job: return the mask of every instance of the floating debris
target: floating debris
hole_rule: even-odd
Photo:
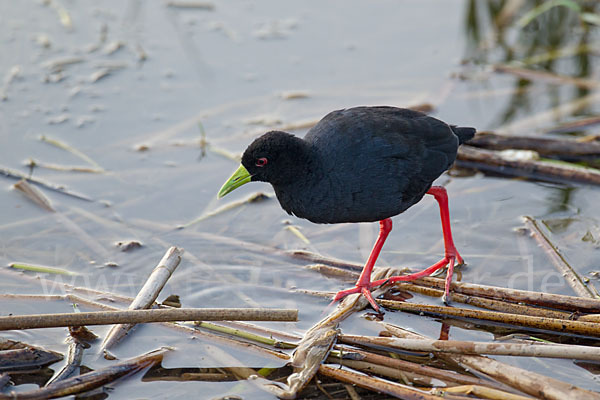
[[[0,175],[4,175],[6,177],[16,179],[24,179],[29,182],[34,183],[41,186],[54,191],[82,200],[89,201],[93,201],[92,199],[86,196],[67,190],[64,186],[60,185],[53,184],[42,180],[30,177],[25,174],[15,170],[9,169],[11,168],[0,167]]]
[[[56,11],[59,17],[60,22],[68,31],[72,30],[73,26],[72,19],[68,10],[61,5],[57,0],[52,0],[48,2]]]
[[[13,185],[13,188],[19,191],[25,195],[25,196],[44,209],[51,212],[55,212],[49,200],[41,191],[29,184],[26,180],[22,179],[17,183]]]
[[[90,83],[95,83],[111,74],[113,70],[108,68],[103,68],[99,70],[94,72],[90,75],[88,79]]]
[[[310,97],[309,93],[305,91],[286,91],[281,93],[280,92],[280,97],[285,100],[303,99],[306,98]]]
[[[135,151],[141,152],[145,152],[150,150],[150,146],[146,144],[139,144],[134,147]]]
[[[182,304],[181,303],[180,296],[176,295],[170,295],[164,300],[163,300],[161,304],[170,307],[177,308],[181,308]]]
[[[243,122],[248,125],[260,125],[269,127],[279,125],[282,123],[280,117],[273,115],[261,115],[250,118],[246,119]]]
[[[52,60],[47,61],[42,64],[42,67],[54,71],[62,69],[68,66],[84,62],[86,60],[82,57],[62,57],[64,58],[59,58]]]
[[[62,360],[63,356],[59,353],[42,349],[32,346],[26,345],[25,347],[6,350],[0,350],[0,371],[15,371],[37,369],[54,363]]]
[[[45,34],[38,34],[35,39],[35,42],[42,47],[47,49],[51,47],[51,42],[49,36]]]
[[[21,67],[19,65],[15,65],[8,71],[4,79],[2,88],[0,91],[0,100],[4,101],[8,99],[7,91],[12,82],[21,77],[22,73]]]
[[[191,9],[197,9],[201,10],[214,11],[215,7],[214,3],[210,2],[200,1],[170,1],[165,5],[170,8]]]
[[[160,363],[164,355],[172,349],[162,348],[128,360],[123,362],[56,382],[51,385],[34,390],[18,392],[0,393],[0,399],[16,399],[20,398],[37,399],[45,399],[61,397],[84,392],[97,388],[114,381],[120,378],[137,372],[141,370]]]
[[[290,220],[286,220],[282,222],[287,226],[284,227],[297,237],[303,242],[307,245],[311,245],[309,240],[300,230],[298,226],[292,224]]]
[[[115,53],[121,49],[125,47],[125,43],[121,41],[117,40],[118,41],[114,41],[107,44],[102,51],[104,55],[111,55]]]
[[[115,262],[109,261],[104,263],[104,267],[115,268],[119,267],[119,265]]]
[[[121,251],[126,252],[136,249],[141,248],[142,246],[141,242],[134,240],[130,241],[124,242],[117,242],[116,245]]]
[[[49,137],[42,134],[39,139],[44,142],[64,150],[74,155],[90,164],[99,170],[104,171],[104,169],[96,162],[88,156],[82,152],[66,143],[54,138]]]
[[[298,23],[296,19],[292,18],[288,18],[286,19],[276,20],[263,23],[255,30],[253,31],[253,35],[258,38],[264,40],[280,39],[284,39],[288,37],[295,28],[297,28]]]
[[[134,48],[135,50],[138,62],[143,62],[147,60],[148,56],[147,54],[143,48],[140,44],[136,44]]]
[[[70,115],[65,113],[54,117],[47,119],[47,123],[51,125],[56,125],[61,124],[69,120],[70,119]]]
[[[10,263],[9,268],[17,269],[27,271],[43,273],[59,275],[77,276],[81,274],[74,272],[67,270],[59,268],[39,265],[30,264],[26,263]]]
[[[187,228],[195,224],[222,213],[233,209],[249,203],[254,203],[269,199],[271,196],[267,194],[260,192],[255,192],[245,199],[234,201],[207,213],[185,224],[177,226],[177,229],[182,229]]]
[[[55,164],[51,163],[47,163],[32,159],[28,159],[25,163],[25,165],[31,168],[36,167],[44,168],[58,171],[69,172],[94,173],[101,173],[105,172],[104,170],[91,167],[83,166],[72,166]]]

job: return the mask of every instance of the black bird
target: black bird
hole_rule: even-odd
[[[379,309],[369,290],[387,282],[406,281],[429,275],[448,265],[444,299],[447,300],[455,261],[464,264],[452,241],[446,190],[439,186],[432,186],[433,181],[452,165],[456,157],[458,146],[474,136],[476,129],[451,125],[417,111],[387,106],[372,107],[358,107],[334,111],[325,116],[302,139],[281,131],[267,132],[248,146],[243,155],[241,165],[219,191],[219,198],[250,181],[262,181],[271,183],[281,206],[288,213],[317,223],[380,222],[379,236],[355,287],[337,293],[334,302],[352,293],[362,293],[378,313]],[[441,261],[418,273],[374,281],[370,280],[372,268],[392,227],[391,217],[400,214],[423,198],[425,194],[432,194],[439,204],[446,255]]]

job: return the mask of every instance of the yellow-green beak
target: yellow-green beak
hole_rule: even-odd
[[[233,174],[225,183],[221,188],[218,194],[218,198],[221,198],[232,191],[241,186],[251,181],[251,175],[243,165],[240,166]]]

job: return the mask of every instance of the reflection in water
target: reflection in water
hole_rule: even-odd
[[[532,18],[527,18],[528,13],[547,2],[541,0],[524,2],[500,1],[483,1],[470,0],[467,5],[466,22],[467,51],[466,59],[478,65],[510,64],[572,77],[589,78],[593,69],[593,33],[598,30],[597,26],[587,22],[587,16],[596,16],[600,8],[600,2],[580,2],[580,10],[564,6],[554,6]],[[535,105],[540,103],[540,94],[552,108],[573,101],[589,94],[589,88],[574,85],[565,90],[554,84],[547,85],[542,93],[531,91],[532,79],[519,78],[514,80],[515,90],[505,109],[500,112],[494,125],[506,124],[527,113],[535,111]],[[588,102],[575,109],[572,115],[586,115],[593,113]]]
[[[566,186],[560,186],[556,185],[547,187],[552,189],[547,197],[549,205],[546,215],[551,214],[568,211],[576,213],[578,210],[574,209],[570,204],[578,188]]]

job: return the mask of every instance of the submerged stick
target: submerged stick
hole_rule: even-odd
[[[153,303],[171,275],[180,263],[183,249],[175,247],[170,247],[167,251],[159,263],[152,272],[144,285],[128,308],[130,310],[136,310],[149,308]],[[112,327],[101,346],[101,350],[108,349],[120,341],[133,328],[134,324],[128,323],[123,325],[117,325]],[[133,321],[124,321],[127,322],[135,322]]]
[[[542,231],[533,217],[525,216],[523,220],[527,228],[531,233],[531,235],[546,253],[555,267],[562,275],[572,289],[576,292],[578,296],[590,298],[597,298],[586,285],[578,274],[564,258],[560,253],[556,247]]]
[[[25,345],[23,346],[15,346],[20,347],[0,351],[0,371],[10,371],[25,370],[40,369],[40,368],[54,363],[63,359],[62,354],[33,346]]]
[[[178,309],[163,309],[111,311],[102,311],[71,313],[39,314],[16,316],[0,316],[0,330],[30,329],[75,326],[92,325],[104,325],[128,323],[171,322],[176,321],[196,321],[200,320],[209,321],[233,320],[254,321],[297,321],[298,310],[290,309],[271,309],[263,308],[259,309],[229,308],[182,308]]]
[[[104,169],[96,162],[88,156],[82,152],[75,148],[57,139],[51,138],[43,135],[40,136],[40,140],[47,143],[66,151],[72,154],[85,161],[99,171],[104,171]]]
[[[0,175],[4,175],[6,177],[14,179],[24,179],[29,182],[34,183],[38,185],[53,191],[82,200],[93,202],[94,200],[86,196],[67,190],[64,186],[51,183],[27,176],[27,175],[19,171],[8,168],[0,167]]]
[[[482,149],[467,145],[462,145],[459,149],[457,157],[457,165],[461,167],[474,168],[510,176],[521,176],[534,179],[538,179],[550,181],[569,182],[579,182],[600,185],[600,171],[596,169],[577,166],[573,164],[564,164],[546,161],[514,159],[505,156],[499,152]]]
[[[600,360],[600,348],[596,347],[575,345],[545,344],[494,343],[458,341],[454,340],[438,340],[404,339],[380,337],[371,337],[352,335],[339,335],[339,340],[344,343],[354,345],[359,345],[378,348],[387,348],[426,352],[442,352],[469,355],[500,355],[528,357],[562,358],[580,360]]]
[[[140,371],[140,370],[157,364],[161,362],[164,354],[171,350],[168,348],[162,348],[111,366],[60,381],[53,384],[36,390],[21,392],[0,393],[0,400],[40,400],[61,397],[88,391],[99,387],[114,381],[124,376]]]

